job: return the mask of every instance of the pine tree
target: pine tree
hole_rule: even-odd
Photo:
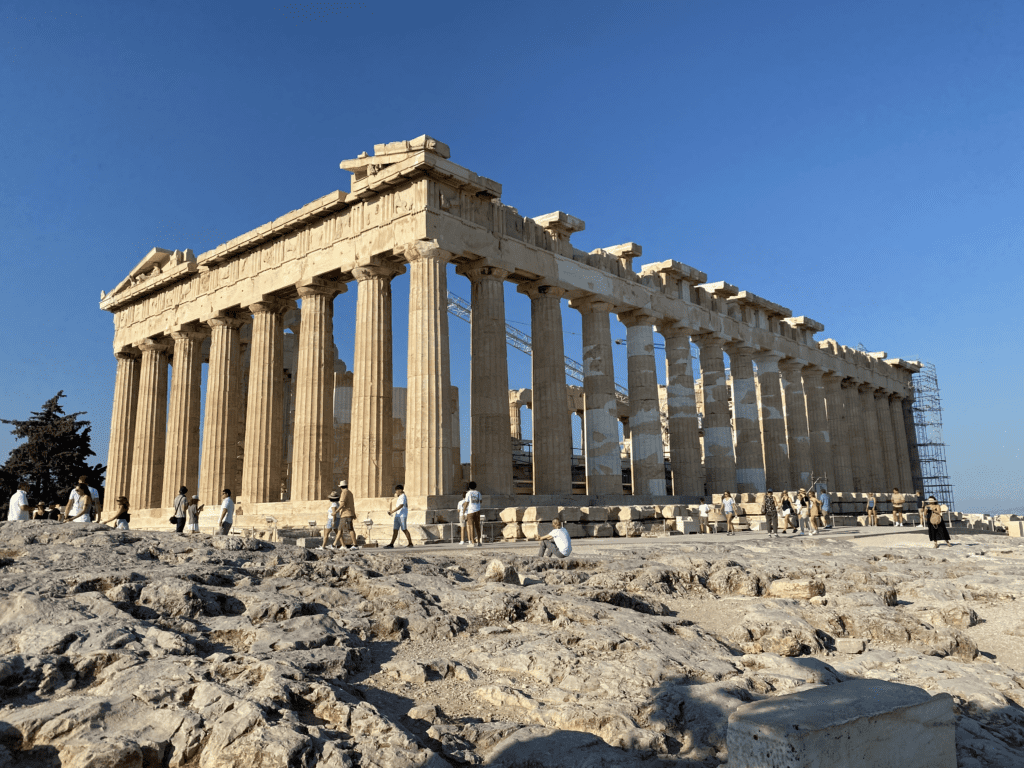
[[[88,476],[90,486],[101,488],[106,467],[100,464],[88,465],[86,458],[95,454],[91,448],[91,426],[89,421],[79,419],[85,412],[66,414],[58,401],[66,395],[61,391],[44,404],[41,412],[33,412],[32,417],[24,421],[0,419],[2,423],[13,425],[12,434],[26,441],[13,449],[4,465],[0,469],[0,477],[11,480],[12,487],[4,490],[13,493],[13,482],[27,482],[30,486],[29,496],[34,500],[64,502],[80,476]]]

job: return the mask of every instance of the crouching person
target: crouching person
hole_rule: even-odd
[[[560,520],[556,518],[552,522],[553,529],[550,534],[545,536],[540,539],[541,545],[537,556],[544,557],[551,555],[560,558],[564,558],[570,555],[572,551],[571,539],[567,531],[564,529]]]

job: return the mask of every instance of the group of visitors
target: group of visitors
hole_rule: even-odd
[[[199,496],[194,494],[189,498],[189,489],[184,485],[179,488],[179,492],[172,503],[172,515],[169,520],[178,534],[188,533],[192,534],[200,532],[199,523],[200,514],[205,508],[205,504],[201,504]],[[221,491],[222,499],[219,509],[219,515],[215,531],[218,535],[228,535],[233,524],[235,503],[230,488],[226,488]]]
[[[59,501],[38,501],[34,506],[30,504],[28,494],[30,487],[28,483],[20,483],[10,500],[7,519],[11,521],[22,520],[49,520],[64,522],[86,523],[90,522],[105,523],[113,522],[117,528],[126,529],[129,521],[127,498],[117,497],[115,511],[104,520],[100,509],[100,494],[95,488],[90,486],[88,477],[83,475],[79,477],[75,486],[70,490],[67,502],[62,505]]]

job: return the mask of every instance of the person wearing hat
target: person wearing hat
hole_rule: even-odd
[[[328,498],[330,502],[326,524],[323,530],[323,538],[322,543],[319,549],[326,549],[328,545],[327,542],[331,532],[335,532],[335,541],[337,540],[337,536],[340,532],[340,518],[339,491],[332,491]]]
[[[336,549],[340,547],[355,550],[359,549],[354,531],[355,512],[353,494],[349,491],[347,481],[343,480],[339,483],[338,500],[340,510],[339,527],[333,545]],[[352,545],[346,545],[345,539],[347,535]]]
[[[945,541],[947,546],[951,546],[950,538],[942,513],[941,508],[934,496],[929,496],[922,514],[926,521],[929,539],[933,544],[933,548],[938,548],[940,542]]]
[[[205,506],[199,503],[199,495],[193,495],[187,509],[187,517],[186,530],[190,533],[199,533],[199,515]]]
[[[116,498],[116,511],[114,515],[111,519],[114,521],[116,530],[129,530],[129,524],[130,518],[129,511],[129,504],[127,498],[123,495]],[[98,519],[97,522],[103,522]]]
[[[768,530],[768,536],[778,538],[778,510],[772,489],[768,489],[762,502],[761,513],[766,519]]]

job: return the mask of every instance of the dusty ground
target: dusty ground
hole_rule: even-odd
[[[539,560],[531,544],[317,553],[248,539],[114,531],[101,526],[31,522],[0,524],[0,767],[113,768],[156,765],[216,768],[463,765],[548,766],[719,765],[724,762],[727,714],[745,702],[858,677],[892,680],[954,695],[957,705],[957,751],[961,768],[1024,764],[1024,614],[1016,604],[1024,586],[1024,543],[984,534],[960,537],[952,549],[931,550],[922,533],[855,538],[841,535],[770,540],[756,535],[577,541],[569,561]],[[847,653],[850,638],[866,641],[864,653]]]

